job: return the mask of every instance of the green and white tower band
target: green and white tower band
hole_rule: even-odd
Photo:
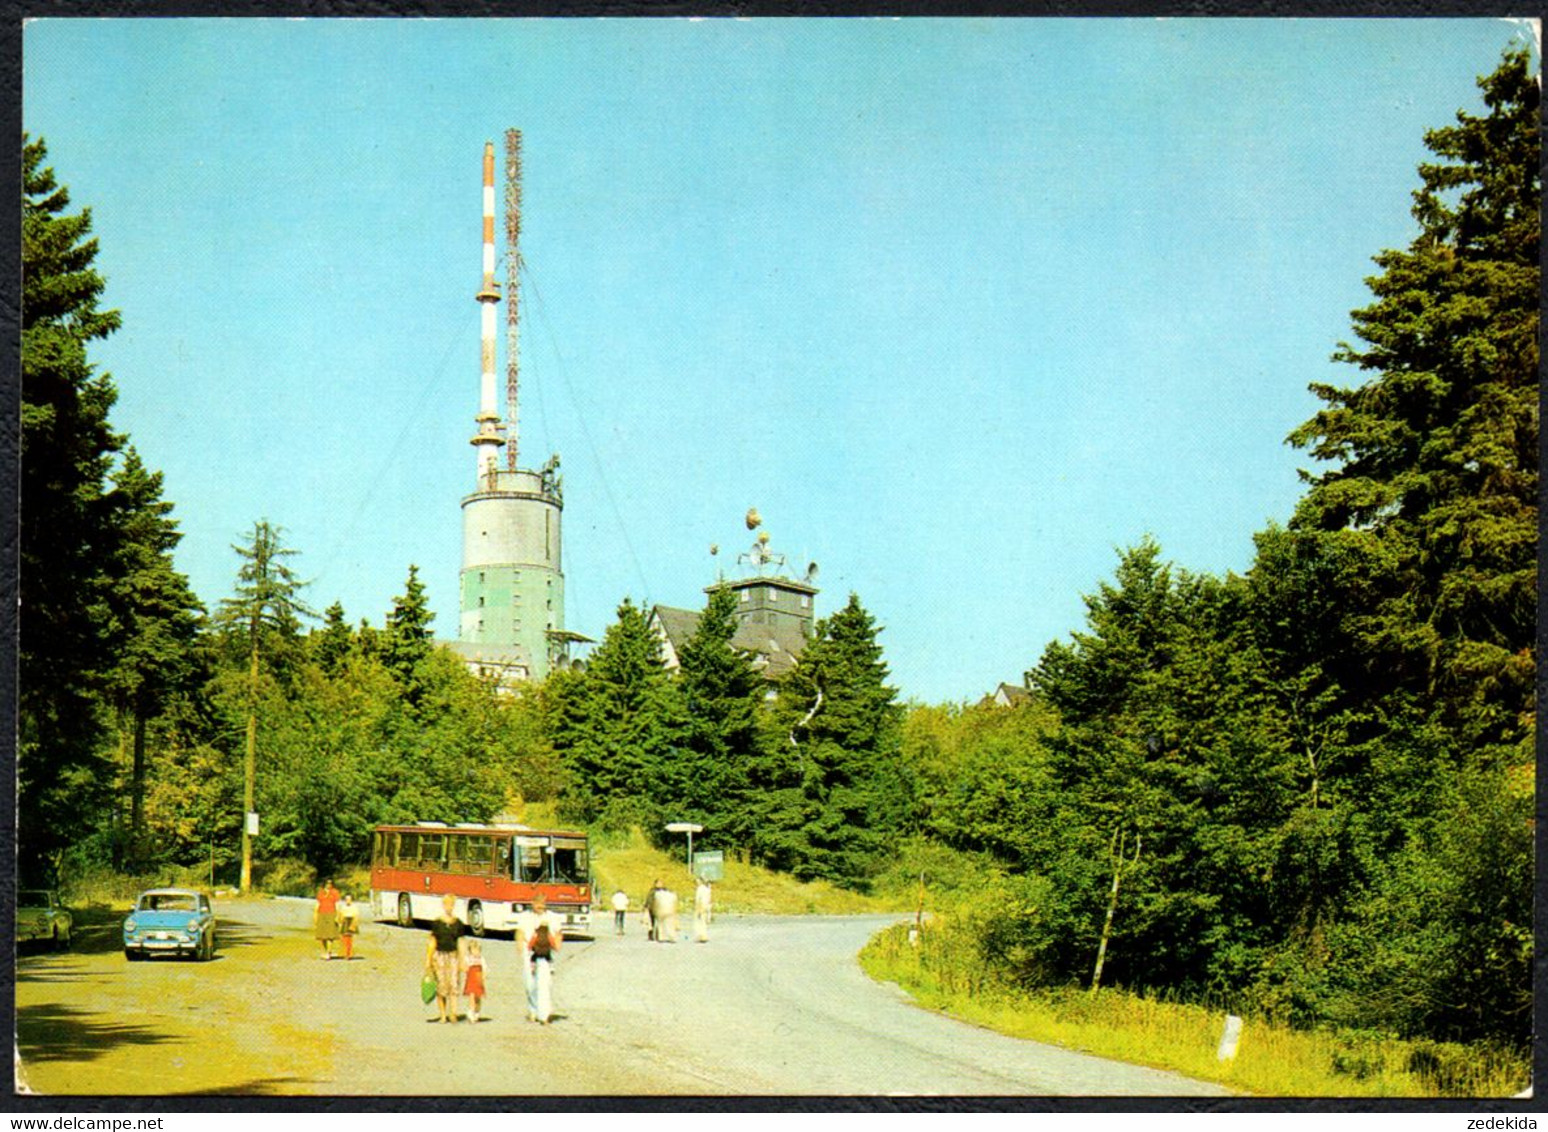
[[[556,454],[539,470],[522,469],[497,459],[500,448],[516,444],[514,414],[502,425],[496,406],[495,353],[496,312],[502,296],[495,275],[494,220],[494,149],[490,142],[485,147],[483,169],[483,279],[477,298],[481,308],[481,374],[479,410],[472,442],[476,452],[475,490],[462,499],[463,535],[458,652],[477,669],[497,672],[506,680],[540,680],[567,661],[570,634],[565,631],[562,556],[562,487]]]

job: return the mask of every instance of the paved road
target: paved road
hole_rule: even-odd
[[[417,997],[425,934],[385,924],[366,925],[356,962],[320,962],[308,933],[309,903],[257,900],[222,903],[222,953],[214,963],[125,963],[108,928],[85,932],[75,954],[27,954],[18,963],[17,1008],[22,1080],[44,1093],[525,1094],[697,1094],[1226,1095],[1215,1085],[1002,1036],[916,1008],[896,989],[869,981],[853,956],[888,917],[730,917],[717,922],[710,943],[650,944],[634,919],[626,937],[567,942],[556,974],[558,1017],[548,1028],[526,1022],[513,942],[499,937],[485,942],[490,988],[483,1022],[439,1026]]]

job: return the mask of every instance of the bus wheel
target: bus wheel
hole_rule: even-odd
[[[411,927],[413,923],[411,904],[408,894],[399,894],[397,921],[400,926]]]
[[[475,901],[468,904],[468,917],[470,930],[475,937],[483,937],[485,933],[485,920],[481,903]]]

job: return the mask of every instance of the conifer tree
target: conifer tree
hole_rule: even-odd
[[[322,629],[313,633],[311,641],[314,656],[324,672],[330,675],[336,674],[350,651],[354,639],[341,602],[336,601],[324,611],[324,623]]]
[[[692,636],[683,645],[680,657],[679,684],[687,721],[683,743],[670,769],[666,793],[681,799],[681,817],[705,825],[706,845],[717,836],[742,845],[747,837],[745,801],[749,768],[759,740],[757,710],[766,686],[747,654],[730,644],[737,630],[735,593],[724,586],[712,592]]]
[[[111,378],[89,363],[87,345],[119,329],[119,312],[98,309],[105,282],[93,265],[99,245],[91,233],[91,210],[69,213],[70,194],[45,164],[46,143],[24,137],[21,319],[22,375],[20,490],[20,602],[18,730],[18,830],[21,872],[38,873],[45,859],[94,823],[101,789],[108,780],[98,749],[104,728],[97,697],[110,654],[106,637],[111,579],[103,565],[111,560],[115,539],[107,496],[110,461],[123,442],[108,421],[117,394]]]
[[[864,889],[882,862],[882,855],[904,830],[913,811],[911,785],[901,757],[901,713],[877,637],[881,630],[853,593],[845,607],[816,626],[813,638],[780,686],[761,757],[753,773],[759,796],[754,811],[754,851],[760,858],[803,879],[823,878],[848,887]]]
[[[655,836],[660,817],[681,803],[669,795],[670,771],[686,727],[677,687],[663,665],[659,642],[642,611],[627,598],[618,608],[616,622],[609,627],[584,673],[568,691],[573,695],[563,706],[564,727],[554,735],[554,746],[561,754],[571,775],[567,795],[567,809],[583,820],[594,820],[611,810],[610,822],[643,824]]]
[[[161,498],[162,475],[147,471],[134,448],[128,447],[107,500],[113,509],[112,525],[118,540],[109,569],[112,583],[108,603],[112,618],[110,629],[114,660],[107,683],[131,732],[131,841],[138,846],[142,828],[146,765],[146,725],[158,714],[169,695],[188,687],[198,672],[194,645],[203,610],[183,575],[174,569],[171,554],[181,537],[170,515],[173,505]]]
[[[314,615],[299,597],[304,584],[284,561],[297,552],[283,545],[282,530],[263,519],[255,523],[247,545],[232,545],[243,561],[239,570],[235,596],[222,601],[219,619],[243,641],[249,662],[244,785],[244,812],[253,812],[255,793],[257,717],[261,660],[267,653],[271,657],[288,649],[299,631],[300,617]],[[241,892],[248,892],[251,882],[251,836],[244,821],[242,839]]]
[[[1291,442],[1334,466],[1314,476],[1291,525],[1294,530],[1353,533],[1386,568],[1354,629],[1376,687],[1397,685],[1439,700],[1470,746],[1521,743],[1527,734],[1533,696],[1537,527],[1540,91],[1526,51],[1508,51],[1497,71],[1480,79],[1487,116],[1458,112],[1457,124],[1429,131],[1424,140],[1439,160],[1422,165],[1412,211],[1421,231],[1406,250],[1388,250],[1375,257],[1381,273],[1368,281],[1377,301],[1352,313],[1361,346],[1344,345],[1335,356],[1374,376],[1358,387],[1311,386],[1327,406],[1290,435]]]
[[[418,668],[431,651],[432,644],[429,626],[433,616],[429,608],[424,588],[417,578],[417,566],[410,565],[404,594],[395,598],[393,608],[386,618],[384,661],[403,690],[406,701],[413,707],[419,704],[423,690]]]

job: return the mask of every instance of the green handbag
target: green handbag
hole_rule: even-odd
[[[428,1004],[435,999],[437,992],[437,981],[433,975],[428,973],[423,976],[421,987],[421,995],[423,1003]]]

